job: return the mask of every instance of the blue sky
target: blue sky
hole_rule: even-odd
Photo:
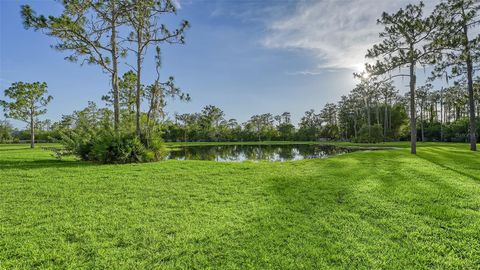
[[[192,96],[192,101],[188,103],[173,101],[167,107],[168,114],[200,111],[203,106],[210,104],[218,106],[224,110],[227,118],[237,118],[241,123],[254,114],[267,113],[279,114],[285,111],[291,112],[295,122],[309,109],[320,110],[325,103],[338,101],[341,95],[347,94],[355,84],[352,73],[361,69],[366,49],[376,42],[379,29],[375,22],[382,11],[394,11],[409,1],[345,0],[293,1],[283,0],[269,1],[251,0],[239,1],[191,0],[179,2],[178,15],[165,18],[167,24],[174,26],[182,19],[188,19],[192,26],[187,32],[185,45],[162,45],[163,78],[173,75],[178,85]],[[103,74],[98,66],[83,66],[63,60],[66,55],[49,48],[56,41],[40,33],[24,29],[19,13],[21,4],[29,4],[40,14],[59,14],[62,6],[55,1],[46,0],[28,1],[0,0],[0,88],[3,92],[14,81],[44,81],[48,83],[50,93],[54,98],[45,117],[57,121],[60,116],[85,107],[90,100],[102,105],[100,98],[109,90],[109,79],[107,74]],[[144,84],[152,83],[155,75],[153,56],[148,55],[144,70]],[[122,71],[127,71],[128,67],[123,64]],[[24,126],[16,122],[15,126]]]

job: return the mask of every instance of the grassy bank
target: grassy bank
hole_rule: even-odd
[[[31,150],[25,145],[0,145],[0,268],[60,268],[158,269],[199,268],[229,269],[330,268],[382,268],[387,269],[476,268],[480,263],[480,154],[469,152],[467,144],[420,144],[417,156],[410,156],[407,143],[385,144],[405,149],[357,152],[326,159],[279,163],[265,162],[220,163],[205,161],[170,161],[146,164],[116,165],[98,165],[67,160],[55,160],[48,152],[40,149]]]

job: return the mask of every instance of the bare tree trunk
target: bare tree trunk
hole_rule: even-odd
[[[35,135],[34,130],[35,132],[34,123],[34,116],[33,110],[30,116],[30,148],[35,148]]]
[[[357,122],[355,118],[354,119],[354,137],[357,138]]]
[[[416,154],[417,129],[416,126],[416,117],[415,96],[415,86],[416,82],[415,67],[415,61],[411,61],[410,66],[410,116],[411,138],[411,154]]]
[[[137,31],[137,75],[136,96],[136,134],[139,138],[141,135],[140,121],[141,111],[141,82],[142,54],[142,50],[141,46],[142,42],[142,31]]]
[[[114,107],[114,128],[117,133],[120,125],[120,109],[119,102],[118,69],[118,56],[116,39],[117,37],[116,23],[117,17],[116,19],[115,1],[112,1],[112,13],[111,23],[112,29],[110,41],[111,43],[112,67],[112,87]]]
[[[367,114],[368,128],[368,132],[370,138],[371,136],[371,120],[370,105],[369,101],[366,101],[367,107]]]
[[[388,123],[388,128],[391,132],[392,128],[392,114],[393,106],[391,100],[389,103],[390,108],[391,107],[388,118],[389,118]]]
[[[388,101],[386,97],[385,99],[385,101],[384,106],[385,104],[384,113],[384,139],[385,141],[387,137],[387,133],[388,117]]]
[[[422,142],[425,142],[424,131],[424,108],[423,110],[424,105],[422,103],[420,110],[421,110],[420,114],[421,126],[421,132]]]
[[[444,107],[443,100],[443,89],[442,87],[440,94],[440,115],[440,140],[442,143],[444,139],[443,130],[444,114],[444,110],[443,105]]]
[[[467,25],[464,25],[465,45],[465,53],[467,57],[466,61],[467,67],[467,79],[469,107],[469,118],[470,126],[469,124],[470,132],[470,151],[477,151],[476,142],[476,130],[475,107],[474,99],[473,80],[473,69],[471,56],[468,41],[468,29]]]

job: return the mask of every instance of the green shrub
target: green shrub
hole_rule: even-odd
[[[158,135],[143,141],[133,134],[125,133],[116,134],[109,131],[98,133],[89,139],[86,139],[71,131],[68,135],[64,134],[62,138],[62,143],[64,148],[54,150],[56,157],[60,158],[64,156],[72,154],[78,157],[82,160],[108,164],[112,164],[135,163],[157,161],[163,159],[167,152],[165,145]]]
[[[89,160],[89,156],[92,150],[93,146],[93,141],[91,136],[86,136],[86,134],[79,134],[71,129],[70,131],[62,133],[60,142],[64,147],[64,149],[57,149],[60,151],[56,151],[55,156],[59,158],[66,155],[70,153],[78,157],[83,160]]]
[[[93,146],[89,155],[89,160],[102,163],[124,163],[147,162],[153,160],[152,155],[148,153],[148,151],[139,139],[133,136],[120,134],[120,135],[107,134],[100,137],[94,141]]]
[[[155,133],[155,134],[148,136],[148,137],[145,144],[152,157],[152,159],[157,161],[162,159],[165,158],[165,157],[168,152],[168,151],[165,146],[165,144],[159,133]]]

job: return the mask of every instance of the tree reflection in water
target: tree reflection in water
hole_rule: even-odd
[[[362,149],[343,147],[332,145],[317,145],[296,144],[292,145],[231,145],[209,146],[191,146],[181,147],[177,150],[171,151],[166,159],[183,160],[197,160],[226,161],[264,160],[271,161],[282,161],[297,160],[317,158],[324,158],[340,154],[361,150]]]

